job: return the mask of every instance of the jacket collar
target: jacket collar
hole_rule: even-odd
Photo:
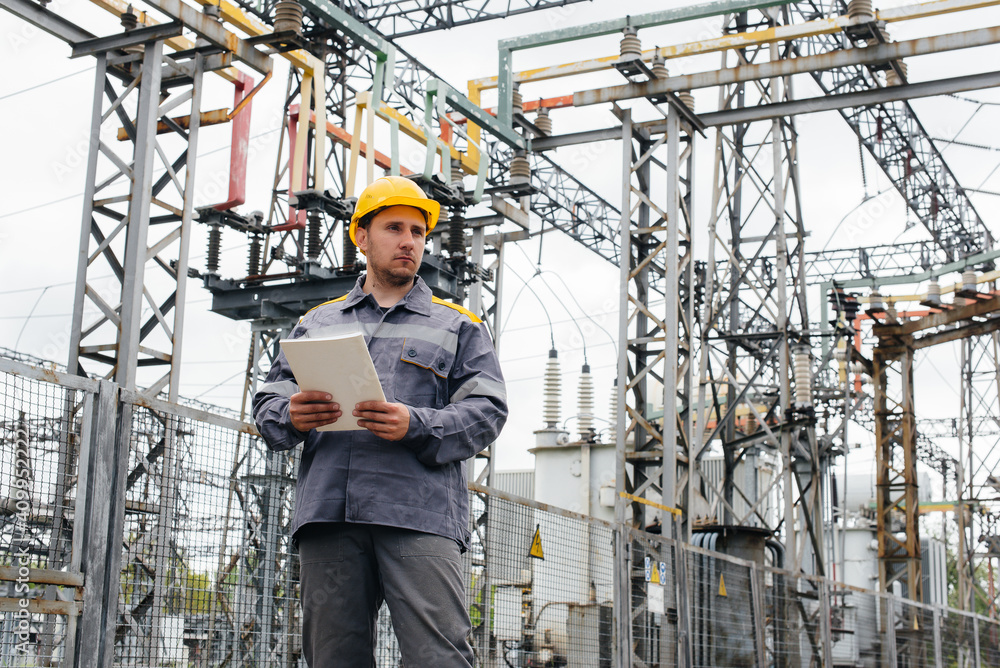
[[[429,316],[431,311],[432,297],[432,292],[420,276],[416,276],[413,287],[394,307],[400,307],[422,315]],[[354,287],[345,298],[344,309],[351,309],[368,299],[373,306],[377,306],[376,299],[362,289],[366,275],[362,274],[358,279]]]

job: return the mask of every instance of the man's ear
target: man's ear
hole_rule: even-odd
[[[358,248],[364,253],[366,252],[367,240],[367,228],[358,226],[355,230],[355,239],[357,243]]]

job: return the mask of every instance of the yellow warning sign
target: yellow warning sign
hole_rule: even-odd
[[[728,597],[727,593],[723,574],[720,574],[720,579],[718,595],[724,597]]]
[[[650,582],[653,584],[662,584],[659,573],[659,569],[653,567]]]
[[[536,529],[529,552],[529,557],[540,559],[544,560],[544,554],[542,546],[540,531],[540,526],[536,524]]]

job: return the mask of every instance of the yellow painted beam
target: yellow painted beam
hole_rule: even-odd
[[[230,120],[228,108],[223,108],[210,111],[200,112],[200,127],[204,127],[213,125],[226,123]],[[186,130],[190,127],[190,115],[184,115],[171,118],[177,125]],[[157,134],[162,134],[173,131],[164,121],[157,122]],[[125,128],[119,128],[117,134],[118,141],[125,141],[129,139],[128,135]]]
[[[657,55],[668,59],[742,48],[838,32],[860,22],[845,15],[803,23],[777,26],[768,29],[734,34],[712,39],[695,41],[642,51],[642,60],[649,62]],[[876,11],[876,19],[888,22],[898,22],[987,7],[1000,5],[1000,0],[936,0],[888,10]],[[611,68],[620,56],[615,55],[526,70],[514,73],[514,82],[521,83],[548,80],[574,75],[596,72]],[[469,80],[470,92],[474,86],[480,90],[496,88],[497,76]]]
[[[927,292],[920,294],[896,295],[882,295],[877,299],[888,304],[893,304],[905,302],[921,302],[927,300]],[[995,281],[1000,280],[1000,270],[995,270],[977,275],[976,283],[978,285]],[[957,282],[949,286],[941,286],[940,291],[940,295],[950,294],[962,290],[964,286],[962,282]],[[869,304],[873,301],[871,296],[863,296],[858,298],[859,303]]]
[[[227,0],[195,0],[202,5],[210,5],[219,6],[222,19],[250,36],[256,36],[271,32],[270,27],[245,13],[237,6]],[[302,49],[279,54],[302,71],[310,71],[318,59]],[[130,4],[124,0],[90,0],[96,5],[111,13],[119,16],[130,8]],[[167,39],[165,44],[178,51],[193,49],[195,45],[191,40],[183,37]],[[139,25],[148,26],[161,23],[144,12],[133,8],[132,12],[137,14]],[[219,75],[233,83],[237,83],[236,68],[227,68],[217,71]]]
[[[129,10],[131,5],[123,0],[91,0],[92,3],[114,15],[119,16]],[[179,36],[165,40],[166,45],[177,51],[185,51],[195,48],[195,43],[188,39]],[[145,12],[132,8],[132,12],[137,15],[139,25],[144,26],[159,25],[159,21],[151,17]],[[220,76],[232,83],[237,83],[239,71],[234,66],[215,71]]]
[[[215,6],[219,7],[221,17],[225,22],[238,28],[249,36],[258,36],[272,32],[272,28],[260,21],[255,17],[246,13],[239,7],[228,0],[194,0],[204,6]],[[304,71],[312,69],[315,58],[312,54],[302,49],[298,49],[278,54],[296,67]]]
[[[394,120],[398,122],[401,131],[408,136],[426,145],[428,141],[433,141],[436,145],[436,153],[441,154],[441,141],[435,137],[428,139],[423,129],[417,125],[397,110],[384,104],[380,104],[375,113],[386,120]],[[454,146],[449,144],[450,157],[454,160],[461,160],[463,170],[469,174],[478,174],[478,151],[476,151],[477,158],[474,162],[471,158],[471,154],[475,147],[470,147],[469,154],[464,154],[458,151]],[[359,106],[363,101],[359,99]]]

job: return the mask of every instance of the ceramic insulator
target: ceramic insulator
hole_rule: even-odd
[[[594,391],[592,378],[589,365],[585,363],[582,368],[578,389],[578,419],[580,438],[583,441],[591,440],[594,421]]]
[[[548,428],[555,428],[560,423],[560,408],[561,380],[559,363],[556,349],[550,349],[545,369],[543,396],[543,420]]]
[[[905,83],[899,76],[893,68],[886,71],[886,86],[897,86]],[[908,69],[907,64],[903,61],[899,59],[898,64],[903,73],[904,76],[907,76]]]
[[[291,31],[301,34],[303,18],[303,9],[297,0],[279,0],[275,5],[274,26],[274,32],[280,32]]]
[[[812,405],[811,386],[811,361],[809,351],[794,352],[793,359],[794,366],[793,370],[795,385],[795,391],[794,400],[797,405]]]
[[[612,386],[609,404],[609,417],[611,428],[615,434],[616,433],[618,416],[618,406],[619,400],[617,379],[615,379]]]
[[[669,72],[666,63],[666,59],[659,55],[653,57],[651,65],[651,70],[655,78],[662,79],[669,77]]]
[[[343,227],[343,264],[346,269],[352,269],[357,262],[357,248],[351,240],[349,233],[349,227],[346,223]]]
[[[525,155],[517,155],[511,160],[510,167],[510,183],[515,184],[525,184],[530,182],[531,171],[529,161]]]
[[[248,276],[258,276],[261,270],[262,252],[262,247],[261,238],[257,235],[251,236],[248,261]]]
[[[927,301],[932,303],[939,304],[941,301],[941,290],[940,285],[937,280],[933,280],[928,284],[927,295]]]
[[[976,274],[974,270],[970,268],[963,271],[962,276],[963,290],[974,291],[977,289]]]
[[[623,37],[620,43],[620,52],[622,60],[634,58],[641,58],[641,42],[637,35],[637,30],[632,27],[626,27],[623,31]]]
[[[874,310],[878,310],[884,308],[884,304],[881,295],[878,290],[873,290],[869,297],[869,303],[870,309]]]
[[[208,234],[208,244],[207,251],[206,268],[209,273],[217,274],[220,266],[221,240],[222,228],[218,225],[211,225]]]
[[[539,107],[535,120],[535,126],[546,136],[551,136],[552,132],[552,120],[548,108],[543,107]]]
[[[307,212],[307,225],[306,254],[309,260],[315,260],[319,258],[322,248],[322,225],[323,217],[320,211],[316,210],[311,210]]]
[[[875,20],[872,0],[850,0],[847,9],[847,16],[853,19],[858,19],[865,22],[870,22]]]

